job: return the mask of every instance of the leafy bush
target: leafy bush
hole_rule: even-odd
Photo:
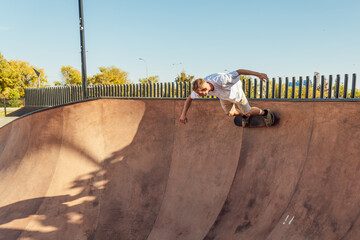
[[[9,97],[10,99],[8,103],[10,107],[18,107],[20,106],[19,102],[20,94],[19,92],[15,90],[11,90],[9,93]]]

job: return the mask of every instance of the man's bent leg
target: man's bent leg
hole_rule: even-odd
[[[250,106],[246,97],[244,93],[243,96],[241,100],[242,101],[236,104],[236,105],[240,111],[244,113],[244,116],[249,117],[253,115],[263,115],[264,113],[265,112],[261,109],[257,107],[252,107]]]
[[[242,115],[242,113],[237,109],[236,108],[234,104],[233,102],[232,104],[232,102],[220,99],[220,103],[226,115],[231,116],[235,116]]]
[[[233,106],[231,110],[228,114],[228,116],[242,116],[243,114],[240,109],[237,108],[235,103],[234,105],[233,103]]]
[[[238,112],[243,113],[241,114],[239,115],[247,116],[251,111],[252,107],[250,106],[248,101],[244,93],[243,96],[240,102],[235,103],[236,108]]]

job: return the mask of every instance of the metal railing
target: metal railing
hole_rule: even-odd
[[[356,74],[352,75],[351,81],[348,74],[345,74],[342,82],[340,74],[337,74],[335,80],[331,74],[328,80],[324,76],[318,77],[314,76],[311,80],[309,76],[305,78],[301,77],[297,79],[295,77],[289,78],[273,78],[268,82],[264,83],[256,79],[247,81],[243,80],[243,88],[246,94],[249,99],[295,99],[299,100],[304,99],[320,99],[324,100],[329,99],[355,99],[360,97],[360,90],[356,90]],[[351,87],[349,90],[349,83],[351,83]]]
[[[328,79],[324,76],[318,77],[314,76],[311,80],[310,77],[288,78],[273,78],[267,82],[263,82],[258,79],[252,79],[242,80],[244,91],[248,99],[260,99],[305,100],[342,100],[353,99],[360,100],[360,90],[356,90],[356,74],[352,74],[351,80],[347,73],[342,80],[339,74],[334,79],[331,74]],[[170,98],[181,99],[187,98],[191,92],[192,85],[188,82],[180,83],[174,83],[135,84],[113,85],[99,85],[89,86],[87,90],[89,99],[102,97],[127,98],[149,98],[166,99]],[[65,87],[33,88],[25,89],[25,106],[55,106],[83,100],[82,86],[67,86]]]

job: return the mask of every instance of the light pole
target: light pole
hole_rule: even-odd
[[[82,80],[83,94],[83,98],[86,99],[88,98],[87,87],[87,79],[86,66],[85,41],[84,26],[83,7],[83,1],[81,0],[79,0],[79,14],[80,34],[80,39],[81,51],[82,71]]]
[[[148,73],[148,69],[147,62],[146,63],[145,59],[141,58],[139,58],[139,60],[144,61],[144,62],[146,66],[146,73],[147,81],[149,81]]]
[[[40,72],[34,68],[33,69],[35,72],[38,78],[38,88],[40,88],[40,78],[41,72]]]

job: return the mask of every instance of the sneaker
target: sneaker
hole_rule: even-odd
[[[271,109],[266,109],[267,111],[267,115],[263,116],[266,126],[269,127],[272,125],[274,120],[273,115],[270,110]]]

